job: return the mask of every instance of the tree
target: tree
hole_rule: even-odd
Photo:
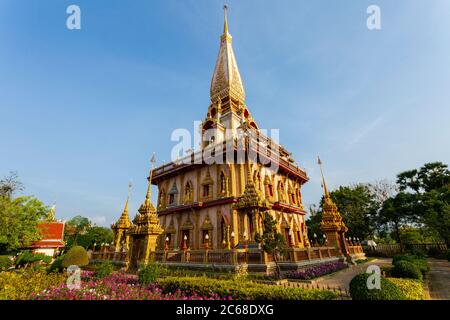
[[[10,251],[15,250],[23,246],[27,246],[32,242],[39,239],[41,236],[37,227],[39,221],[43,219],[47,215],[49,208],[44,205],[41,201],[33,197],[22,196],[14,199],[8,196],[0,196],[0,251]]]
[[[0,196],[11,198],[12,198],[13,194],[18,191],[22,191],[24,188],[18,177],[17,172],[10,172],[8,176],[6,176],[1,180],[0,181]]]
[[[380,223],[383,224],[392,225],[395,235],[397,241],[400,245],[402,249],[403,247],[400,231],[401,227],[402,227],[416,220],[417,213],[417,209],[415,205],[415,201],[416,195],[403,192],[401,192],[393,197],[386,200],[383,205],[378,215],[378,219],[380,219]]]
[[[421,168],[408,171],[398,174],[397,181],[401,190],[405,192],[409,190],[413,191],[412,196],[408,199],[411,201],[410,206],[414,207],[420,223],[424,224],[439,235],[449,246],[450,244],[450,172],[447,165],[440,162],[426,163]]]
[[[445,187],[446,186],[450,185],[450,172],[447,165],[440,162],[435,162],[431,163],[427,163],[419,169],[416,169],[400,173],[397,177],[397,182],[401,191],[406,191],[409,189],[411,189],[417,193],[420,194]]]
[[[73,218],[66,223],[65,239],[66,243],[66,250],[77,244],[78,237],[83,234],[85,234],[88,229],[91,225],[91,223],[89,219],[85,217],[78,215]]]
[[[349,235],[359,238],[364,239],[373,234],[375,227],[375,220],[374,218],[377,211],[377,203],[373,194],[368,186],[364,184],[359,184],[351,186],[341,186],[336,190],[332,191],[330,195],[333,201],[336,205],[342,217],[345,224],[349,230]]]
[[[308,234],[308,238],[310,239],[314,239],[314,234],[316,234],[319,238],[322,237],[322,232],[320,228],[320,226],[322,219],[322,211],[321,206],[318,210],[315,205],[311,205],[309,209],[310,213],[310,215],[306,222]]]
[[[83,234],[78,237],[77,244],[84,247],[86,249],[93,248],[95,243],[99,244],[104,243],[111,243],[113,240],[113,234],[111,229],[102,227],[95,226],[87,229],[85,234]]]
[[[278,255],[284,253],[286,249],[286,243],[283,235],[277,232],[276,223],[270,213],[265,213],[263,223],[263,235],[256,234],[255,241],[260,244],[263,251],[267,253],[272,255],[275,263],[278,278],[282,277],[281,276],[281,271],[278,262]]]
[[[445,187],[427,192],[421,196],[421,200],[418,206],[421,213],[421,221],[427,226],[438,234],[443,239],[449,248],[450,246],[450,185],[445,186]]]

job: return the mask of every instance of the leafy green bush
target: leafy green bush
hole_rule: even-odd
[[[158,284],[162,289],[164,293],[174,292],[179,289],[185,294],[190,295],[195,293],[208,296],[216,294],[223,298],[233,297],[233,299],[246,300],[329,300],[334,299],[338,296],[335,292],[328,290],[309,289],[285,287],[274,285],[268,285],[256,283],[244,279],[238,280],[224,280],[212,279],[205,277],[170,277],[158,280]]]
[[[139,283],[143,285],[148,285],[154,283],[158,277],[162,274],[166,272],[166,268],[156,263],[151,263],[147,265],[142,267],[141,267],[138,273],[138,275]]]
[[[406,297],[407,300],[424,300],[425,298],[425,292],[422,281],[411,279],[390,278],[386,279],[399,287]]]
[[[109,261],[105,261],[107,262],[103,262],[96,267],[94,274],[94,278],[103,278],[106,276],[110,275],[114,270],[114,265]]]
[[[29,251],[24,251],[15,259],[15,264],[17,267],[21,267],[30,264],[41,261],[45,263],[50,263],[52,258],[51,257],[41,253],[37,254],[35,254]]]
[[[66,281],[66,275],[63,273],[56,273],[48,274],[44,271],[30,271],[30,269],[23,269],[18,272],[4,272],[0,273],[0,300],[28,300],[31,294],[40,292],[52,286],[59,286]]]
[[[393,257],[393,259],[392,263],[394,266],[400,261],[406,261],[414,264],[421,272],[424,276],[427,272],[429,272],[430,268],[426,259],[420,257],[415,255],[411,255],[407,254],[408,255],[398,255]]]
[[[47,272],[51,273],[52,272],[62,272],[64,268],[62,265],[63,259],[64,259],[64,255],[62,255],[57,257],[56,257],[52,264],[48,267]]]
[[[391,275],[394,277],[399,278],[406,278],[422,280],[423,276],[421,271],[420,270],[417,266],[417,265],[411,262],[403,260],[404,261],[397,261],[391,271]]]
[[[450,262],[450,249],[448,249],[446,254],[448,262],[449,260]]]
[[[412,247],[409,251],[408,249],[409,254],[416,257],[417,258],[424,259],[426,256],[426,251],[424,249]]]
[[[381,271],[383,276],[388,277],[392,276],[391,275],[391,274],[393,267],[392,265],[382,265],[384,266],[380,266]]]
[[[72,265],[76,265],[80,267],[88,265],[89,261],[87,252],[86,251],[82,246],[74,246],[66,253],[62,262],[62,267],[66,268]]]
[[[0,256],[0,271],[6,270],[10,268],[13,264],[9,256]]]
[[[350,294],[353,300],[406,300],[406,295],[402,292],[400,288],[385,278],[381,276],[380,283],[380,289],[368,289],[367,284],[367,279],[372,274],[365,273],[361,273],[353,278],[350,283]]]

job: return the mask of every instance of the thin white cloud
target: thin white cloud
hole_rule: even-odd
[[[351,148],[362,140],[374,130],[384,119],[384,115],[381,115],[375,119],[366,126],[361,130],[352,136],[349,140],[347,144],[347,149]]]

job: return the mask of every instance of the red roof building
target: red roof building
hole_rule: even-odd
[[[63,248],[65,245],[63,240],[64,232],[64,222],[42,222],[38,224],[38,228],[42,235],[41,239],[32,243],[28,248],[32,249],[34,253],[43,253],[50,256],[54,256],[58,249]]]

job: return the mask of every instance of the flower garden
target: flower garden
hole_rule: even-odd
[[[35,255],[25,252],[15,259],[15,266],[4,259],[4,263],[0,267],[0,300],[329,300],[341,298],[336,291],[300,287],[282,286],[272,283],[275,278],[268,276],[259,277],[255,276],[218,274],[201,275],[189,273],[185,270],[171,270],[158,264],[150,264],[140,269],[137,275],[128,274],[118,270],[111,262],[90,265],[83,248],[75,247],[65,255],[57,258],[51,263],[40,255]],[[352,299],[361,300],[422,300],[427,297],[422,280],[430,269],[425,258],[415,255],[407,254],[394,257],[391,266],[382,268],[381,290],[368,290],[366,281],[370,275],[364,272],[353,278],[350,284],[350,294]],[[331,262],[283,274],[284,281],[312,280],[347,268],[344,262]],[[65,270],[70,265],[78,265],[95,271],[81,270],[79,287],[73,288]]]

